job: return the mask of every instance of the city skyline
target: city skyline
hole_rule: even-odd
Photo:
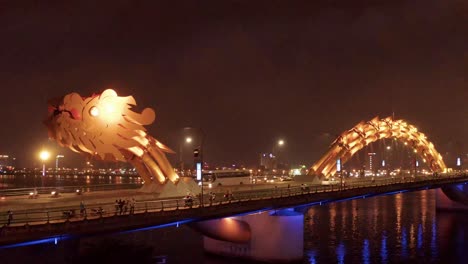
[[[183,6],[154,3],[140,6],[134,3],[102,1],[95,5],[60,3],[25,8],[17,3],[6,4],[2,16],[2,61],[0,67],[3,97],[0,116],[6,125],[0,132],[0,152],[12,154],[25,164],[40,163],[36,153],[45,148],[81,163],[85,159],[48,141],[46,128],[41,124],[47,113],[47,100],[73,92],[87,96],[113,87],[120,95],[133,95],[142,107],[155,108],[157,121],[147,129],[176,152],[182,139],[181,132],[184,127],[202,128],[206,136],[204,156],[208,162],[234,162],[257,163],[259,153],[270,151],[280,137],[287,141],[283,150],[292,164],[305,163],[309,166],[324,154],[335,137],[361,120],[392,115],[408,120],[426,134],[442,154],[456,152],[467,153],[468,113],[465,73],[468,35],[464,13],[468,5],[457,1],[397,3],[356,1],[353,5],[327,2],[267,3],[217,2],[187,3]],[[173,165],[177,164],[177,155],[169,155]]]

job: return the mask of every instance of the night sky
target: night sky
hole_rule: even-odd
[[[202,128],[205,135],[205,160],[214,164],[241,162],[247,165],[257,165],[259,153],[271,150],[280,137],[286,141],[282,154],[293,164],[311,164],[323,154],[334,137],[362,120],[368,120],[375,116],[391,116],[406,119],[423,131],[443,155],[468,151],[468,2],[464,0],[423,0],[417,1],[375,0],[337,1],[332,0],[300,1],[157,1],[95,1],[43,1],[1,1],[0,6],[0,83],[2,95],[1,111],[0,152],[16,156],[20,167],[39,164],[37,153],[43,146],[65,155],[68,164],[81,164],[82,157],[58,146],[47,138],[47,131],[42,121],[47,116],[47,99],[73,92],[87,96],[111,87],[121,95],[134,95],[139,108],[148,107],[155,109],[157,117],[154,124],[148,127],[149,133],[176,151],[182,141],[182,127]],[[175,162],[177,155],[170,158]]]

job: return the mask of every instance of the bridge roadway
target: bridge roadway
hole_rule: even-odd
[[[82,197],[69,198],[69,201],[54,207],[34,206],[32,202],[28,205],[24,206],[28,200],[24,198],[15,205],[14,201],[9,205],[15,208],[12,222],[8,225],[5,205],[0,205],[0,238],[0,249],[12,246],[18,246],[23,242],[46,239],[58,240],[90,235],[127,231],[145,228],[153,228],[231,216],[262,210],[266,210],[313,205],[353,198],[364,198],[378,195],[435,188],[449,184],[468,183],[468,174],[458,174],[399,179],[390,179],[362,182],[348,183],[344,187],[337,186],[308,185],[306,187],[294,182],[290,182],[291,186],[284,184],[280,187],[257,189],[245,191],[241,190],[234,192],[232,199],[224,199],[220,193],[214,201],[210,201],[206,195],[203,203],[196,199],[190,207],[183,198],[178,198],[162,200],[153,198],[149,195],[139,197],[131,213],[129,208],[121,214],[107,196],[107,202],[102,202],[97,195],[97,203],[89,203],[85,214],[81,215],[77,205]],[[134,193],[121,192],[113,193],[112,200],[117,198],[124,197]],[[101,212],[95,210],[102,207]],[[70,206],[70,200],[75,204]],[[65,214],[74,211],[74,214]]]

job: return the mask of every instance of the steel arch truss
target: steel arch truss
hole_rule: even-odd
[[[426,136],[417,130],[417,128],[403,120],[394,120],[390,117],[382,119],[376,117],[367,122],[360,122],[351,129],[344,132],[332,143],[328,152],[319,160],[313,165],[309,171],[309,175],[321,175],[327,178],[336,173],[336,163],[337,159],[341,159],[342,164],[349,160],[356,152],[371,143],[384,138],[395,138],[403,142],[410,147],[412,147],[416,153],[420,155],[424,162],[427,162],[432,171],[437,172],[445,171],[446,167],[441,155],[436,150],[432,142],[428,141]]]

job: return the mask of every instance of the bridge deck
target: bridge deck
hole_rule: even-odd
[[[4,224],[0,231],[0,245],[9,245],[16,243],[51,237],[65,238],[71,236],[93,235],[155,226],[179,222],[183,223],[230,216],[260,210],[276,209],[327,202],[356,197],[369,197],[381,194],[403,191],[411,191],[432,188],[437,188],[449,184],[468,182],[468,176],[464,174],[447,177],[432,177],[419,180],[408,180],[395,183],[389,182],[380,182],[362,185],[349,185],[342,188],[338,186],[311,186],[306,189],[299,186],[288,188],[287,187],[234,193],[232,199],[218,199],[214,201],[205,200],[203,204],[195,201],[192,206],[186,205],[185,201],[180,198],[164,200],[149,200],[136,203],[133,212],[128,207],[126,212],[120,212],[113,203],[99,204],[104,212],[93,212],[91,208],[87,208],[87,214],[79,215],[79,209],[75,215],[65,215],[64,212],[77,208],[55,208],[50,210],[38,209],[32,209],[19,212],[15,212],[12,224],[5,226],[5,220],[0,223]]]

